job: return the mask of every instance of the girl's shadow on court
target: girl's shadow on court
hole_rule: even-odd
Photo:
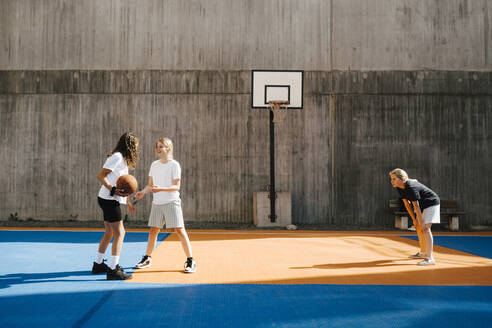
[[[329,264],[324,264],[314,265],[310,267],[292,267],[289,269],[314,269],[312,268],[321,269],[338,269],[359,268],[381,267],[390,266],[404,266],[402,265],[411,266],[415,266],[416,263],[412,262],[413,263],[395,263],[396,261],[401,262],[402,260],[415,261],[411,259],[400,259],[396,260],[382,260],[366,262],[337,263]]]
[[[0,289],[7,288],[13,285],[17,285],[33,283],[52,282],[82,282],[93,281],[106,280],[106,275],[104,274],[92,275],[91,270],[85,270],[83,271],[53,272],[45,273],[15,273],[3,275],[0,275]],[[79,279],[72,279],[75,278],[80,277]],[[81,278],[85,276],[85,279]]]

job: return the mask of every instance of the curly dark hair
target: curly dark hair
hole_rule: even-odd
[[[133,169],[135,168],[138,157],[138,149],[139,139],[134,133],[130,132],[125,132],[120,138],[116,146],[110,155],[111,155],[117,152],[120,152],[124,158],[128,166]]]

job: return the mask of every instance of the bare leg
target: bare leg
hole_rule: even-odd
[[[419,244],[420,248],[420,252],[424,254],[428,254],[426,252],[426,247],[425,238],[422,227],[420,225],[416,225],[416,230],[418,237]]]
[[[102,238],[101,239],[98,250],[98,252],[103,254],[105,253],[107,248],[113,237],[113,232],[112,227],[110,223],[106,221],[104,221],[105,228],[105,232]]]
[[[150,227],[148,238],[148,242],[147,246],[146,255],[151,256],[155,248],[157,237],[160,231],[160,229],[155,227]]]
[[[191,246],[186,230],[183,228],[175,228],[175,232],[176,232],[180,240],[184,251],[187,257],[192,257],[192,253]]]
[[[429,259],[433,259],[433,238],[431,230],[432,223],[428,224],[425,224],[423,227],[423,233],[425,240],[426,250],[426,254]]]
[[[114,239],[112,243],[112,256],[119,256],[121,251],[122,246],[125,234],[125,227],[124,229],[123,221],[119,221],[117,222],[113,222],[109,224],[111,225],[114,235]]]
[[[420,250],[420,253],[426,254],[426,248],[424,236],[422,231],[422,227],[419,223],[417,219],[416,218],[413,222],[418,238]]]

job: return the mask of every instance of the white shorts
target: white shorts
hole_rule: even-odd
[[[440,223],[440,205],[436,205],[424,209],[422,215],[422,219],[423,217],[424,224],[435,223]]]
[[[178,228],[184,228],[184,221],[181,206],[181,201],[160,205],[152,204],[148,225],[150,227],[162,228],[165,222],[167,229]]]

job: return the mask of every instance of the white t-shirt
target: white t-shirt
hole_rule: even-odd
[[[166,187],[173,185],[173,181],[176,179],[181,179],[181,169],[180,165],[177,161],[173,160],[163,164],[160,160],[155,160],[151,165],[149,173],[149,176],[152,177],[153,184],[157,186]],[[179,191],[162,191],[153,194],[153,204],[159,205],[176,202],[180,200],[180,195]]]
[[[103,168],[107,169],[112,171],[106,176],[108,181],[111,186],[115,186],[118,178],[122,175],[128,174],[128,167],[125,160],[120,152],[117,152],[112,155],[108,157],[104,164]],[[103,185],[102,185],[99,192],[98,197],[109,200],[117,200],[121,204],[126,204],[126,197],[116,196],[118,195],[111,196],[110,191]]]

